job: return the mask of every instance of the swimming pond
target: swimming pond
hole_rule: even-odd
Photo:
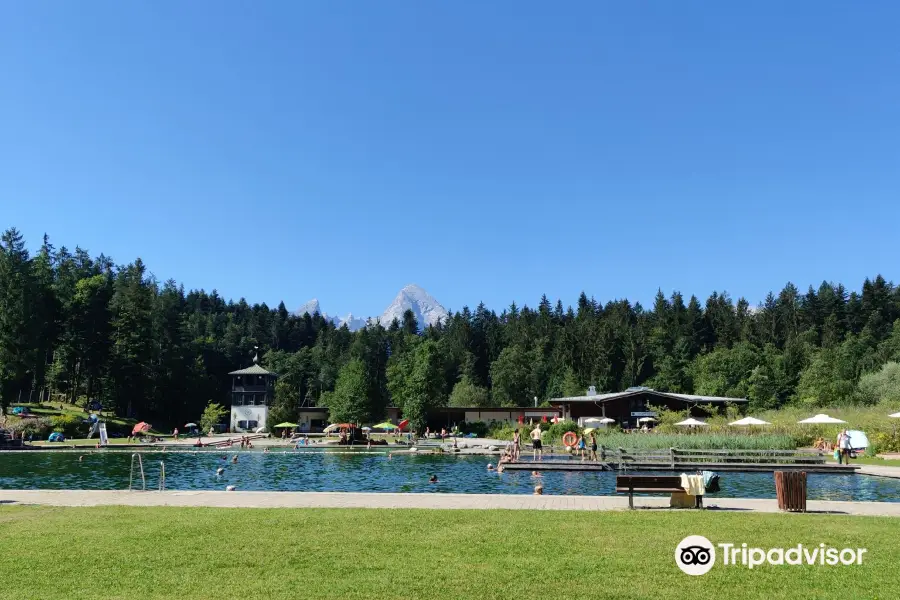
[[[496,456],[431,455],[400,452],[390,458],[385,452],[304,450],[285,452],[279,449],[266,453],[259,451],[226,451],[141,452],[148,489],[157,487],[161,461],[165,462],[166,488],[172,490],[224,490],[227,484],[245,491],[307,491],[529,494],[539,482],[550,495],[615,495],[615,473],[546,471],[536,478],[530,472],[510,471],[502,473],[487,470],[487,463],[496,463]],[[127,489],[132,458],[130,452],[48,451],[0,453],[0,489],[71,489],[114,490]],[[900,480],[858,475],[809,474],[808,479],[808,497],[812,500],[846,500],[900,502]],[[773,473],[721,472],[721,492],[708,497],[775,498]],[[437,475],[438,483],[428,483],[431,475]],[[136,474],[136,485],[140,489],[140,476]]]

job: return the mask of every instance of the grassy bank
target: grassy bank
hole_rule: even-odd
[[[861,517],[700,512],[571,512],[312,509],[92,508],[0,507],[0,538],[12,543],[0,556],[0,598],[112,599],[129,597],[202,599],[224,597],[280,599],[415,598],[516,598],[718,599],[732,594],[744,598],[891,598],[896,596],[896,565],[900,559],[900,520]],[[738,542],[760,547],[827,544],[837,547],[868,548],[863,565],[828,567],[717,567],[702,577],[685,576],[674,564],[674,550],[679,541],[690,534],[704,535],[714,542]]]

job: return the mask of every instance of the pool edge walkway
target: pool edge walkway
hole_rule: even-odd
[[[240,491],[163,491],[67,490],[0,490],[0,505],[38,505],[79,507],[100,506],[153,506],[243,508],[335,508],[513,510],[583,510],[590,511],[627,510],[627,496],[576,496],[489,494],[294,492]],[[832,501],[811,501],[807,507],[810,513],[900,517],[900,503]],[[775,499],[708,498],[706,509],[713,511],[779,512]],[[638,509],[668,509],[669,499],[665,497],[638,497],[635,502]]]

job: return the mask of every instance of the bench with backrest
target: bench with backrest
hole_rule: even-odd
[[[683,493],[684,489],[681,484],[681,476],[654,476],[632,475],[618,475],[616,478],[616,493],[629,493],[629,508],[633,510],[633,493]],[[702,496],[695,496],[695,507],[702,507]]]

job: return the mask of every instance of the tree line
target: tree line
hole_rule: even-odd
[[[818,406],[900,399],[900,321],[900,289],[880,276],[865,280],[859,292],[827,281],[802,293],[791,282],[757,306],[715,291],[703,303],[695,296],[658,293],[651,307],[621,299],[602,304],[582,293],[574,308],[542,297],[534,308],[512,304],[498,314],[481,304],[452,312],[446,321],[422,329],[411,311],[386,328],[377,323],[357,332],[337,327],[318,314],[291,315],[282,301],[277,307],[223,299],[214,291],[186,290],[174,281],[156,281],[140,259],[122,266],[103,254],[92,258],[84,249],[55,248],[46,236],[38,251],[31,256],[20,233],[12,228],[0,237],[0,399],[4,408],[11,403],[42,400],[97,401],[117,414],[172,424],[197,418],[209,400],[228,404],[229,371],[247,366],[257,346],[264,366],[279,374],[271,420],[296,420],[299,406],[329,406],[333,420],[371,422],[382,418],[388,405],[400,406],[406,416],[419,423],[436,406],[526,406],[555,397],[583,394],[590,384],[605,392],[641,385],[664,391],[749,398],[753,409],[776,408],[791,402]]]

